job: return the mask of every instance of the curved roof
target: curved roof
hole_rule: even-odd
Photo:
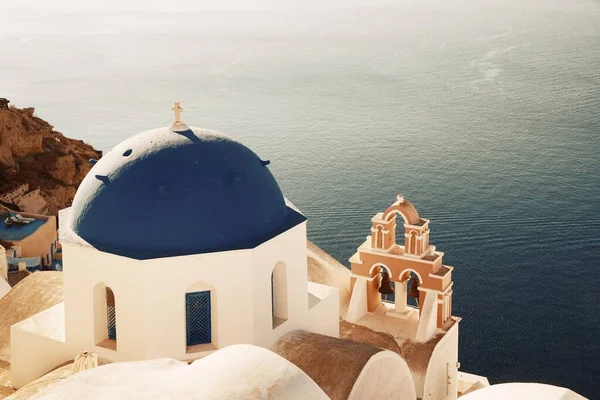
[[[419,215],[416,209],[412,203],[405,199],[401,199],[388,208],[383,214],[383,219],[387,220],[396,213],[399,213],[407,224],[416,225],[419,223],[420,219]]]
[[[357,394],[370,391],[373,398],[382,398],[378,394],[389,393],[395,397],[409,400],[416,398],[414,391],[414,384],[408,365],[395,353],[366,344],[348,341],[332,337],[304,331],[292,331],[279,339],[271,348],[275,352],[303,370],[306,374],[316,382],[331,399],[366,398]],[[379,380],[373,378],[373,374],[387,376],[386,383],[379,385]],[[375,360],[379,361],[384,360],[382,369],[382,364],[376,365]],[[377,383],[377,387],[373,387],[373,382]]]
[[[300,214],[288,208],[277,182],[267,167],[268,162],[262,160],[247,147],[223,134],[196,128],[188,128],[177,133],[164,127],[136,135],[119,144],[96,163],[81,184],[74,198],[69,224],[72,230],[92,246],[110,253],[141,259],[202,253],[254,247],[304,220]]]
[[[585,400],[584,397],[568,389],[551,385],[535,383],[505,383],[503,384],[498,384],[478,389],[473,392],[463,395],[460,399],[469,400],[505,400],[503,399],[520,400],[540,399],[549,400]]]
[[[134,362],[122,362],[105,365],[77,373],[49,387],[38,394],[39,398],[50,399],[138,399],[251,399],[283,399],[302,400],[307,399],[326,400],[327,396],[304,372],[285,359],[263,348],[249,345],[233,345],[217,351],[190,364],[170,359],[158,359]]]

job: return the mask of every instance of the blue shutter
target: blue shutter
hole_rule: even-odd
[[[210,291],[204,291],[200,292],[186,293],[186,309],[187,341],[187,346],[192,346],[202,344],[211,343],[212,339],[211,328],[211,300]]]

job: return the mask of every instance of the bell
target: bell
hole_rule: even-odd
[[[419,283],[417,278],[413,278],[412,280],[410,289],[407,296],[418,299],[419,297],[419,293],[418,286],[419,288]]]
[[[382,278],[381,283],[379,289],[379,293],[384,295],[388,295],[394,293],[394,288],[393,288],[388,274],[386,270],[381,272]]]

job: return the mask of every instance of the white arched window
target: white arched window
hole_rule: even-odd
[[[112,289],[103,283],[98,283],[94,289],[94,320],[95,342],[99,346],[116,350],[117,340],[117,328],[116,301],[114,293]]]

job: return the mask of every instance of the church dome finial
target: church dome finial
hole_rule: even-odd
[[[170,125],[169,129],[172,131],[177,132],[185,131],[189,130],[189,128],[186,124],[181,121],[181,113],[182,113],[184,109],[180,107],[180,102],[174,102],[173,108],[172,106],[171,109],[174,112],[175,116],[174,122]]]

